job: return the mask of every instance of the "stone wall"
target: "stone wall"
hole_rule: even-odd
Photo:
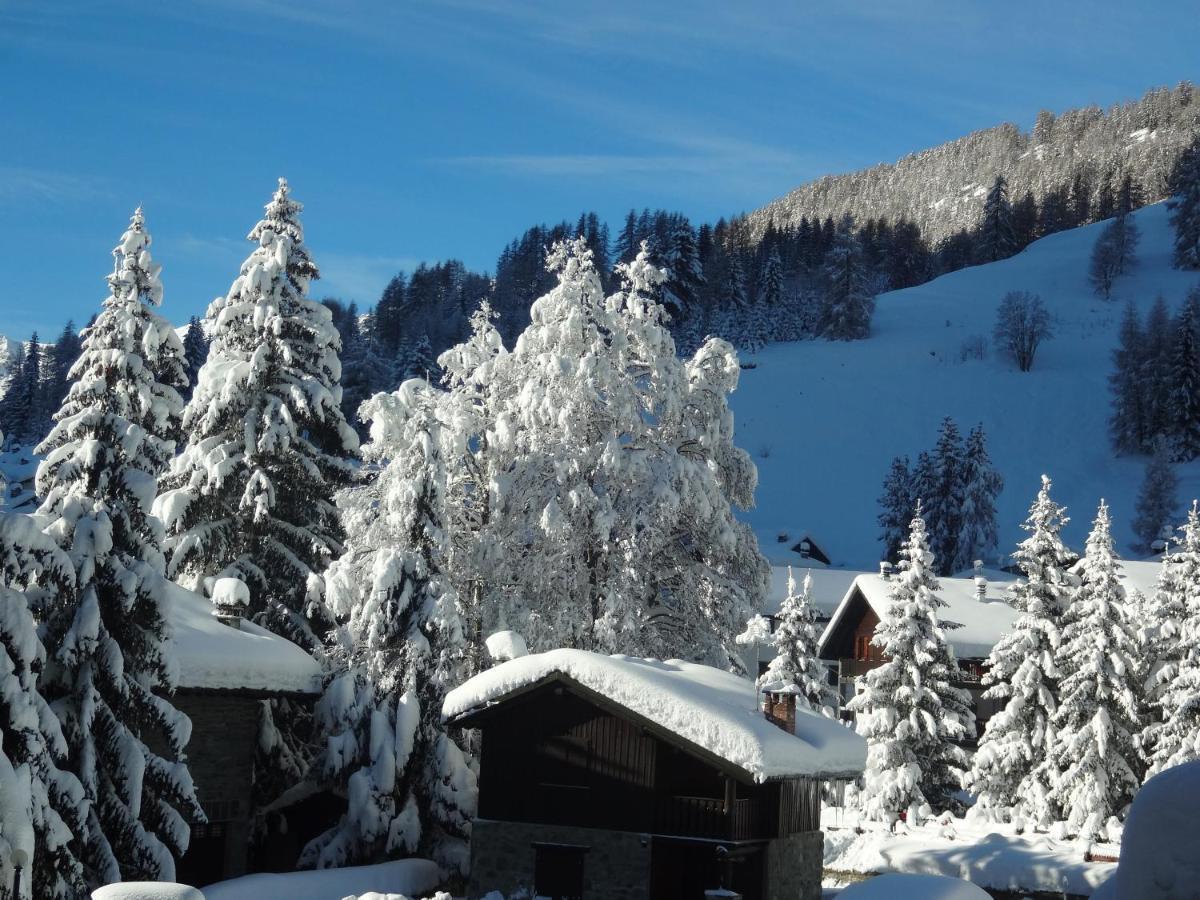
[[[471,834],[471,872],[467,895],[470,900],[476,900],[494,889],[509,897],[522,887],[532,893],[534,885],[535,843],[572,845],[589,848],[584,856],[584,893],[586,897],[607,900],[648,900],[651,874],[651,838],[644,834],[565,826],[476,820]]]
[[[773,840],[768,844],[766,854],[766,874],[767,896],[764,900],[821,900],[821,879],[823,864],[823,831],[810,831],[797,833],[786,837]]]

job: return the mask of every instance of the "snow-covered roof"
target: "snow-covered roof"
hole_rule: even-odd
[[[286,693],[319,693],[322,670],[316,660],[298,646],[244,619],[238,629],[225,625],[213,616],[214,607],[208,599],[168,581],[166,601],[169,621],[173,632],[171,654],[179,666],[178,688],[244,690]]]
[[[802,776],[857,776],[866,764],[865,740],[841,724],[804,709],[797,709],[795,736],[768,721],[760,710],[758,695],[752,682],[716,668],[677,660],[662,661],[621,656],[605,656],[581,650],[560,649],[514,659],[482,672],[448,694],[442,707],[445,719],[459,719],[550,681],[563,681],[597,704],[619,706],[649,727],[675,737],[732,765],[758,782]]]
[[[1003,634],[1011,629],[1019,614],[1005,600],[1012,578],[1008,582],[987,581],[984,599],[978,599],[975,578],[940,578],[938,595],[948,606],[937,611],[942,621],[959,623],[962,627],[946,630],[946,639],[959,659],[984,658]],[[826,644],[849,611],[856,588],[876,614],[882,619],[890,606],[890,594],[895,581],[886,579],[878,574],[863,574],[854,579],[821,637],[819,648],[822,654]]]
[[[857,576],[868,573],[859,570],[804,566],[792,564],[792,572],[796,580],[798,589],[802,586],[806,574],[812,574],[812,603],[822,618],[831,617]],[[784,565],[772,565],[770,585],[763,609],[765,615],[777,615],[787,594],[788,567]]]
[[[822,557],[827,555],[828,549],[809,529],[788,527],[772,528],[760,526],[754,529],[759,545],[759,549],[773,566],[784,566],[789,565],[819,568],[826,564],[818,557],[806,556],[795,549],[802,541],[808,540],[813,544],[815,552]]]

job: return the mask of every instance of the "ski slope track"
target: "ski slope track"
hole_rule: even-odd
[[[780,527],[803,524],[836,565],[874,569],[880,557],[877,498],[892,457],[932,449],[942,417],[952,416],[964,434],[978,422],[985,427],[989,453],[1006,482],[998,501],[999,554],[1008,554],[1024,535],[1020,528],[1044,471],[1054,479],[1054,498],[1068,507],[1067,543],[1081,551],[1101,496],[1110,501],[1119,551],[1132,556],[1134,506],[1146,458],[1115,456],[1108,437],[1111,398],[1108,382],[1124,303],[1132,298],[1143,318],[1160,293],[1174,314],[1200,273],[1174,270],[1169,263],[1173,235],[1164,203],[1135,213],[1141,234],[1136,267],[1117,282],[1110,302],[1095,295],[1087,277],[1089,258],[1103,222],[1046,237],[1013,258],[948,274],[924,285],[879,296],[870,339],[850,343],[814,341],[768,345],[754,360],[758,367],[745,370],[732,400],[738,443],[752,455],[760,473],[756,508],[743,513],[769,554]],[[1039,347],[1032,372],[1023,373],[996,348],[992,334],[998,303],[1010,289],[1038,292],[1054,318],[1054,337]],[[1200,461],[1178,466],[1180,507],[1200,494]],[[988,341],[985,359],[962,359],[963,342],[980,334]]]

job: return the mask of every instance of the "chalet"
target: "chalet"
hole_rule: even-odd
[[[1005,632],[1010,631],[1019,614],[1007,602],[1007,595],[1016,577],[1008,573],[977,568],[973,576],[939,578],[938,596],[948,605],[938,611],[942,621],[958,623],[960,627],[946,630],[946,638],[956,657],[960,670],[959,686],[968,690],[973,702],[977,723],[977,735],[981,735],[986,722],[998,709],[998,702],[982,698],[983,686],[981,682],[991,650]],[[882,563],[880,573],[864,573],[855,578],[838,605],[819,642],[818,654],[836,673],[839,701],[843,703],[855,695],[858,678],[885,661],[880,649],[871,643],[876,626],[887,610],[893,585],[889,567]],[[1123,561],[1121,577],[1127,592],[1148,593],[1153,590],[1160,563]]]
[[[509,896],[520,890],[551,898],[618,898],[624,900],[702,900],[706,890],[726,888],[750,900],[819,899],[823,839],[819,827],[821,782],[856,778],[865,766],[865,742],[845,727],[808,711],[793,712],[792,734],[763,717],[752,682],[715,668],[685,662],[645,660],[566,649],[512,659],[476,676],[447,696],[442,712],[451,725],[480,730],[479,810],[472,829],[470,899],[495,890]]]
[[[208,823],[192,823],[190,846],[177,868],[177,881],[199,886],[246,873],[254,761],[258,740],[261,702],[277,697],[289,697],[310,704],[320,689],[321,672],[318,663],[301,648],[237,616],[235,610],[223,609],[221,619],[215,615],[218,611],[206,597],[168,583],[168,618],[173,631],[171,655],[178,665],[177,689],[171,701],[192,720],[192,736],[186,748],[189,768]]]
[[[815,539],[811,531],[804,529],[779,529],[772,531],[758,529],[757,534],[761,551],[773,565],[789,565],[812,568],[832,565],[831,559],[824,546]]]

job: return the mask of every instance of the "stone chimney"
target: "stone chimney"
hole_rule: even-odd
[[[765,715],[768,720],[789,734],[795,734],[796,716],[796,695],[791,693],[777,693],[765,692]]]
[[[893,570],[893,564],[887,561],[881,561],[879,565],[879,571],[880,577],[884,580],[890,580]]]
[[[975,596],[978,601],[983,602],[986,600],[988,582],[983,572],[983,564],[982,560],[974,560],[974,572]]]
[[[213,615],[225,625],[240,630],[241,623],[250,601],[249,587],[239,579],[230,577],[218,578],[213,584],[211,600],[215,608]]]

